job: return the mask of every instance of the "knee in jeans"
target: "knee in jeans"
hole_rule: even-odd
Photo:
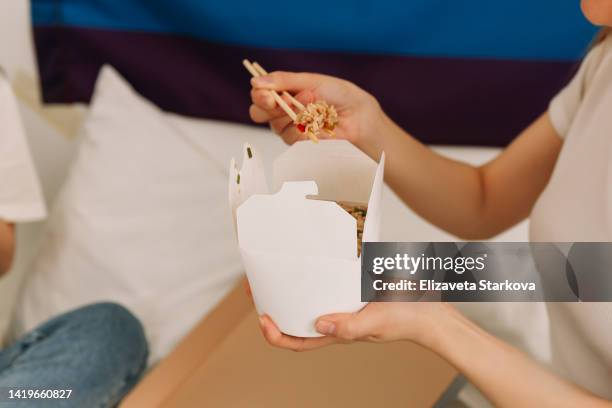
[[[92,336],[96,336],[98,341],[103,345],[100,351],[109,356],[122,361],[145,361],[148,354],[148,346],[143,327],[139,320],[127,309],[119,304],[108,302],[103,302],[90,305],[82,309],[80,315],[91,329]]]

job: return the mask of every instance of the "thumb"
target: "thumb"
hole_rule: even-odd
[[[259,88],[270,89],[280,91],[294,91],[299,92],[304,90],[313,89],[319,86],[321,82],[321,75],[309,73],[299,73],[276,71],[264,76],[251,78],[251,82],[254,88]]]
[[[317,320],[315,327],[318,332],[325,335],[332,336],[345,340],[354,340],[368,336],[370,328],[367,319],[362,318],[359,313],[340,313],[323,316]]]

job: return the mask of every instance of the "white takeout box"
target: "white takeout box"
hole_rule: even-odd
[[[268,189],[262,160],[251,146],[245,144],[242,167],[238,171],[234,159],[230,165],[229,200],[234,218],[240,251],[258,313],[269,315],[283,333],[301,337],[320,337],[313,326],[317,318],[328,313],[355,312],[365,305],[361,300],[361,262],[357,250],[356,220],[333,201],[344,201],[368,205],[362,240],[371,242],[379,240],[384,164],[384,153],[378,164],[347,141],[339,140],[325,140],[317,144],[306,141],[296,143],[276,159],[273,166],[273,192]]]

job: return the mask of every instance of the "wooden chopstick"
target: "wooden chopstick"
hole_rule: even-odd
[[[287,97],[292,103],[296,107],[301,110],[305,110],[305,106],[302,104],[290,94],[286,91],[283,91],[283,95]],[[259,74],[264,75],[268,74],[266,70],[260,65],[256,62],[253,62],[252,65],[258,72]],[[308,131],[307,135],[311,141],[312,141],[318,144],[319,140],[316,135]]]
[[[286,91],[283,91],[282,95],[286,97],[291,101],[293,105],[297,107],[298,109],[303,110],[305,109],[305,106]],[[261,65],[256,62],[253,62],[252,65],[261,75],[268,75],[268,73]]]
[[[252,63],[246,59],[244,59],[243,64],[253,77],[257,77],[268,74],[263,67],[256,62]],[[278,94],[277,92],[272,90],[271,92],[275,100],[295,123],[297,115],[295,113]],[[292,104],[302,111],[306,107],[286,91],[283,91],[283,95],[287,97],[292,103]],[[307,136],[314,142],[318,144],[319,140],[316,135],[315,135],[308,131]]]
[[[250,62],[246,59],[245,59],[242,61],[244,66],[249,72],[253,77],[257,77],[261,75],[258,72]]]
[[[279,105],[287,114],[294,122],[296,119],[296,114],[275,90],[269,90],[275,100]],[[244,59],[243,64],[248,71],[250,72],[253,77],[257,77],[262,76],[253,65],[246,59]]]

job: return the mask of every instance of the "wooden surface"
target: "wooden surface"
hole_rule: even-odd
[[[217,349],[231,334],[244,318],[253,308],[251,301],[245,294],[241,283],[210,313],[184,338],[170,355],[164,359],[148,373],[135,389],[125,398],[121,405],[122,408],[153,408],[167,406],[166,401],[174,393],[197,372],[201,371],[208,359],[214,357]],[[200,400],[199,394],[193,397]]]
[[[251,408],[302,407],[339,407],[348,406],[352,408],[380,406],[389,407],[430,407],[451,382],[456,373],[448,364],[427,350],[408,342],[381,345],[369,344],[339,345],[311,352],[297,353],[273,348],[266,344],[259,331],[256,315],[241,288],[235,291],[185,339],[175,352],[154,369],[121,406],[130,408],[141,407],[185,408],[206,406],[213,407]]]

